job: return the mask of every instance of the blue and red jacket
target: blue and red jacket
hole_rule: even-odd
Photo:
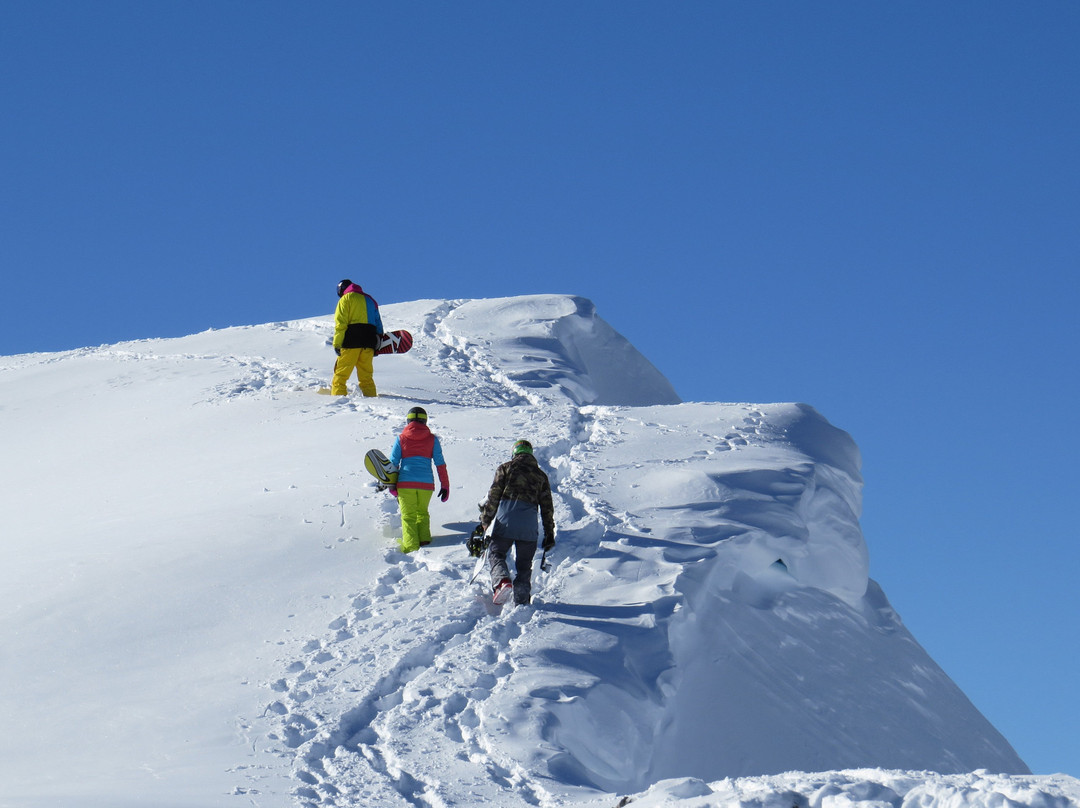
[[[413,421],[407,424],[395,441],[389,459],[398,469],[397,488],[435,490],[432,463],[436,468],[441,488],[449,489],[448,473],[439,440],[430,430],[425,422]]]

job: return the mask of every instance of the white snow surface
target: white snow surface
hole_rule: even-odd
[[[0,568],[0,715],[0,806],[509,806],[755,807],[1079,806],[1080,781],[1064,775],[1036,777],[908,632],[868,573],[868,550],[860,530],[859,453],[852,439],[805,404],[682,403],[664,377],[580,297],[545,295],[494,300],[420,301],[383,306],[386,327],[410,329],[416,341],[410,354],[376,358],[377,399],[317,395],[333,364],[330,316],[0,360],[4,564]],[[519,436],[531,439],[555,489],[558,542],[530,606],[491,608],[463,545],[496,467]],[[431,506],[435,543],[408,557],[395,548],[400,528],[393,499],[375,490],[361,463],[367,448],[388,449],[410,406],[426,406],[447,458],[453,495]]]

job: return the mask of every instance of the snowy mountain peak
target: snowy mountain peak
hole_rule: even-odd
[[[411,302],[382,306],[385,326],[413,331],[414,350],[375,362],[379,398],[317,396],[332,367],[330,317],[212,331],[183,338],[0,359],[5,465],[0,475],[10,560],[0,575],[6,672],[18,686],[0,690],[8,731],[0,775],[19,805],[45,805],[77,795],[80,806],[139,804],[219,805],[226,791],[260,806],[503,806],[614,805],[618,793],[648,804],[721,805],[736,792],[756,806],[769,789],[788,804],[811,806],[811,793],[897,806],[920,788],[985,796],[986,789],[1024,805],[1010,779],[934,780],[977,769],[1024,774],[1024,763],[912,638],[868,573],[868,553],[858,522],[862,494],[857,446],[808,405],[681,403],[665,379],[582,298],[551,295],[496,300]],[[518,437],[529,437],[555,488],[558,543],[529,607],[492,609],[463,545],[494,472]],[[360,460],[366,448],[388,449],[409,407],[423,404],[442,441],[453,487],[449,503],[432,503],[433,545],[406,557],[393,546],[400,529],[394,500],[373,488]],[[1071,779],[1032,792],[1030,805],[1067,805],[1080,791]],[[863,775],[780,776],[782,772],[867,769]],[[884,770],[923,770],[917,778]]]
[[[405,322],[423,319],[425,332],[453,350],[473,368],[484,368],[487,374],[509,389],[517,391],[526,402],[537,404],[548,399],[569,399],[573,404],[642,405],[679,403],[679,398],[667,380],[626,340],[597,315],[594,304],[585,298],[561,295],[540,295],[486,300],[469,300],[438,304],[426,311],[429,301],[389,306],[387,316]]]

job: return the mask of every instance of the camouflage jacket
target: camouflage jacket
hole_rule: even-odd
[[[544,545],[553,544],[555,535],[553,502],[549,479],[532,454],[518,454],[510,461],[502,464],[498,467],[485,504],[482,510],[481,520],[485,528],[494,523],[493,535],[523,541],[537,541],[539,537],[536,514],[538,509],[543,526]]]

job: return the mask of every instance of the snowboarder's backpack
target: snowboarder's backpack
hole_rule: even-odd
[[[472,532],[466,542],[467,548],[471,557],[481,557],[487,548],[491,538],[485,535],[482,524],[478,524]]]

